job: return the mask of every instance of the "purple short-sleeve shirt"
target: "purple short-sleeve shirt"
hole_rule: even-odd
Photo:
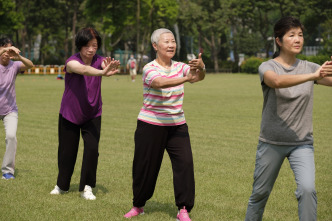
[[[11,112],[18,112],[16,101],[15,82],[17,74],[19,73],[20,67],[23,63],[20,61],[10,61],[8,65],[4,66],[0,64],[0,115],[6,115],[10,113]]]
[[[88,121],[94,118],[101,116],[102,112],[101,84],[102,76],[89,76],[73,73],[67,73],[65,65],[65,88],[61,104],[60,113],[64,118],[73,123],[79,125],[83,124]],[[104,57],[97,55],[93,57],[90,67],[91,66],[97,69],[102,69],[101,65]],[[84,65],[79,53],[73,55],[67,59],[66,64],[70,61],[75,60]]]

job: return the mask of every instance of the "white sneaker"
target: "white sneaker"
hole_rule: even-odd
[[[96,198],[97,197],[93,194],[92,189],[90,186],[86,185],[85,186],[84,191],[81,192],[81,197],[87,200],[95,200]]]
[[[63,194],[68,192],[69,191],[64,191],[62,190],[56,185],[54,189],[49,193],[53,195],[58,195]]]

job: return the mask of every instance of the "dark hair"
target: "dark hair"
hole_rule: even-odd
[[[5,45],[11,44],[13,46],[14,45],[13,41],[9,38],[7,37],[3,37],[5,38],[1,38],[0,41],[0,47],[7,46]]]
[[[77,47],[78,51],[80,51],[82,47],[87,45],[89,41],[95,38],[97,40],[98,46],[98,50],[101,46],[101,38],[99,34],[94,28],[90,27],[86,28],[84,28],[79,31],[76,35],[75,40],[75,46]]]
[[[304,31],[304,27],[300,21],[299,19],[290,16],[286,16],[277,21],[277,22],[274,27],[274,33],[275,43],[278,49],[278,50],[273,56],[273,58],[279,56],[280,50],[280,46],[277,44],[276,39],[277,37],[282,43],[283,37],[290,29],[295,28],[301,28],[303,32]]]

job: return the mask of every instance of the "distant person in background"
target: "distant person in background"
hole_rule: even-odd
[[[63,80],[63,78],[61,74],[58,74],[57,76],[57,80]]]
[[[13,46],[13,42],[8,38],[1,38],[0,41],[0,110],[0,119],[3,121],[6,135],[5,139],[6,141],[6,149],[2,165],[2,179],[8,180],[10,179],[14,179],[15,167],[15,159],[17,147],[17,140],[16,136],[18,121],[18,108],[16,102],[15,82],[17,77],[18,73],[22,72],[33,67],[33,63],[28,59],[20,55],[20,50]]]
[[[317,219],[317,199],[315,187],[315,167],[314,158],[312,114],[313,108],[313,88],[315,83],[327,86],[332,86],[332,61],[327,61],[321,66],[314,63],[298,59],[295,56],[301,52],[304,43],[303,32],[304,28],[298,19],[291,17],[284,17],[277,22],[274,27],[274,33],[276,44],[279,50],[273,59],[262,63],[259,68],[260,82],[262,87],[264,99],[260,134],[257,148],[253,188],[252,193],[249,199],[245,220],[248,221],[261,221],[263,216],[264,209],[283,162],[287,158],[293,171],[297,187],[295,194],[298,201],[298,215],[300,221],[313,221]]]
[[[157,55],[155,60],[145,65],[143,69],[143,105],[138,116],[136,132],[134,137],[135,143],[135,150],[132,171],[133,185],[133,207],[124,217],[129,218],[143,214],[146,201],[152,197],[163,158],[165,149],[168,153],[172,164],[174,192],[176,205],[178,209],[177,219],[181,221],[190,221],[189,214],[194,205],[195,193],[195,183],[194,176],[193,159],[189,134],[184,114],[182,107],[184,94],[184,83],[188,82],[192,83],[200,81],[205,78],[205,67],[200,54],[198,59],[192,60],[189,65],[172,60],[176,51],[176,42],[173,34],[170,30],[162,28],[156,30],[152,33],[151,40],[152,45]]]
[[[137,73],[137,60],[135,59],[133,54],[132,53],[129,60],[128,58],[127,65],[127,70],[128,70],[131,77],[132,82],[135,82],[135,80]]]
[[[96,54],[97,50],[101,47],[101,37],[95,29],[91,28],[84,28],[77,33],[75,40],[75,44],[79,52],[67,59],[65,66],[65,88],[60,109],[58,135],[59,140],[58,155],[58,168],[59,170],[56,187],[50,193],[56,195],[67,192],[69,190],[71,178],[75,167],[81,132],[84,143],[84,149],[79,190],[83,198],[89,200],[95,200],[96,198],[92,191],[96,184],[96,175],[99,152],[98,153],[100,136],[102,108],[101,87],[102,76],[110,76],[117,73],[120,62],[108,57],[104,58]]]

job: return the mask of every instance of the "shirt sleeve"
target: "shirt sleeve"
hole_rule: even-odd
[[[17,76],[20,72],[20,69],[23,64],[23,62],[19,61],[15,61],[14,63],[15,67],[14,65],[15,68],[15,72]],[[23,70],[22,74],[24,72]]]
[[[153,82],[154,79],[162,76],[158,71],[156,67],[150,66],[145,66],[143,69],[143,79],[144,83],[148,85],[150,87],[152,82]]]
[[[184,77],[188,75],[190,71],[190,66],[187,64],[183,63],[182,65],[183,69],[183,75]]]
[[[264,81],[264,74],[268,71],[275,71],[274,67],[273,66],[270,62],[264,62],[259,66],[258,70],[260,78],[261,83],[265,82]]]

